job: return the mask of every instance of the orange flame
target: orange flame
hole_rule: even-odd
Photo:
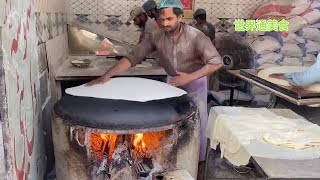
[[[101,160],[106,150],[107,150],[109,157],[108,155],[109,160],[111,160],[113,152],[114,152],[117,136],[118,135],[112,134],[100,134],[92,133],[91,138],[91,148],[93,152],[98,160]]]
[[[165,136],[165,132],[155,132],[151,133],[141,133],[130,135],[132,146],[133,144],[134,151],[133,151],[137,158],[138,157],[151,157],[154,151],[158,149],[161,145],[162,138]],[[107,162],[111,162],[112,156],[116,148],[117,144],[118,135],[115,134],[93,133],[91,135],[91,148],[92,152],[95,156],[96,159],[101,160],[104,154],[107,153],[108,155],[109,161]]]
[[[100,136],[103,140],[107,140],[109,135],[107,134],[100,134]]]
[[[139,134],[135,134],[135,137],[133,143],[135,148],[139,148],[140,146],[144,149],[145,148],[145,144],[143,140],[143,134],[141,133],[137,133]]]

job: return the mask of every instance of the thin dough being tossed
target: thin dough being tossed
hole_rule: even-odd
[[[271,77],[270,76],[270,75],[275,74],[281,74],[293,72],[300,72],[304,71],[309,67],[291,66],[279,66],[275,67],[270,67],[259,71],[258,76],[259,77],[275,84],[288,87],[292,87],[292,86],[287,80],[283,79],[279,79]],[[303,88],[310,91],[319,92],[320,92],[320,84],[319,83]]]
[[[70,95],[84,97],[88,97],[104,99],[125,100],[130,101],[145,102],[155,100],[165,99],[170,98],[179,97],[187,93],[186,91],[168,84],[154,80],[142,78],[132,77],[119,77],[115,78],[111,78],[109,81],[102,84],[98,84],[93,86],[87,86],[83,85],[70,88],[66,89],[65,92]]]

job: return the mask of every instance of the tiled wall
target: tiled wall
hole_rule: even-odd
[[[49,97],[50,98],[51,94],[50,90],[52,89],[50,84],[49,77],[50,76],[49,72],[49,68],[48,64],[52,63],[50,59],[47,58],[48,50],[46,43],[50,40],[54,39],[63,34],[67,34],[67,15],[66,10],[67,0],[55,0],[51,1],[43,0],[36,0],[34,5],[35,9],[36,23],[36,29],[38,40],[38,50],[39,62],[40,84],[41,106],[43,110],[48,102]],[[60,47],[65,45],[55,44]],[[66,36],[63,37],[67,38]]]
[[[66,12],[66,1],[64,0],[34,0],[34,4],[35,12]]]
[[[9,156],[5,156],[5,152],[8,152],[8,149],[10,149],[10,147],[8,147],[8,139],[6,136],[6,130],[4,129],[8,129],[8,121],[6,121],[6,117],[4,114],[6,113],[3,107],[4,107],[6,103],[5,98],[5,88],[4,83],[5,85],[4,74],[4,70],[2,64],[3,64],[2,37],[2,28],[4,20],[5,14],[5,4],[6,6],[5,0],[0,0],[0,66],[1,64],[0,71],[0,121],[0,177],[11,177],[11,175],[8,175],[7,168],[6,166],[9,164],[10,160],[9,158],[5,158]],[[6,146],[5,144],[7,144],[7,148]]]
[[[51,96],[51,90],[55,87],[51,87],[49,77],[50,77],[49,68],[48,64],[49,64],[58,59],[52,60],[47,58],[48,51],[48,47],[46,46],[46,42],[50,40],[54,39],[63,34],[67,34],[67,18],[66,7],[67,1],[63,0],[55,0],[51,1],[41,0],[35,0],[36,29],[38,40],[38,48],[39,64],[40,82],[40,86],[41,106],[43,111]],[[64,46],[64,45],[58,43],[56,46],[59,47]],[[60,43],[66,42],[68,37],[64,36],[66,40]],[[53,77],[54,75],[52,72],[51,74]],[[53,68],[51,71],[55,71]]]
[[[4,72],[1,81],[4,79],[5,83],[1,84],[1,100],[5,108],[1,107],[1,120],[4,140],[6,145],[4,147],[5,154],[6,176],[0,176],[0,179],[43,179],[45,171],[46,163],[45,158],[43,128],[41,119],[39,118],[41,113],[39,96],[40,92],[38,65],[37,45],[36,26],[36,20],[34,12],[34,5],[32,0],[26,0],[22,1],[5,1],[5,3],[0,5],[4,10],[5,15],[3,21],[0,21],[2,28],[1,34],[3,42],[1,47],[3,54],[3,63],[1,60],[1,66]],[[2,88],[5,88],[5,93],[3,94]]]
[[[103,30],[107,34],[121,38],[120,40],[126,42],[130,44],[136,44],[138,41],[140,33],[137,28],[133,24],[129,25],[126,25],[130,10],[135,6],[141,6],[144,2],[144,0],[70,0],[68,4],[69,9],[68,10],[69,14],[68,21],[71,22],[79,23],[86,26],[90,26],[91,28]]]
[[[129,15],[131,8],[136,5],[141,6],[145,0],[69,0],[68,10],[69,14],[68,19],[69,22],[76,22],[86,26],[102,29],[111,34],[117,34],[125,41],[131,44],[136,44],[140,33],[134,25],[129,25],[125,24]],[[222,0],[195,0],[194,5],[195,9],[200,8],[206,9],[208,16],[208,21],[215,25],[217,29],[217,32],[234,32],[233,21],[236,18],[250,18],[253,13],[263,2],[266,2],[270,0],[228,0],[230,1]]]
[[[20,1],[0,0],[0,27],[3,31],[0,33],[0,37],[5,38],[1,48],[5,50],[4,63],[0,60],[1,66],[5,72],[5,83],[0,88],[6,88],[6,109],[1,115],[2,128],[0,128],[0,133],[4,134],[8,149],[5,145],[6,158],[3,161],[2,150],[3,146],[0,139],[0,179],[1,179],[4,167],[1,163],[5,162],[8,166],[5,173],[9,179],[42,179],[47,167],[49,171],[54,164],[54,160],[51,133],[52,108],[55,100],[54,68],[50,69],[50,65],[61,63],[68,54],[67,37],[67,17],[66,8],[67,0],[28,0]],[[53,56],[52,51],[48,50],[48,46],[53,50],[57,50]]]
[[[66,32],[66,23],[67,19],[66,10],[66,4],[67,4],[65,0],[54,0],[50,1],[42,0],[35,0],[35,11],[37,27],[37,36],[39,40],[39,44],[44,42],[57,36],[65,32]]]
[[[24,176],[33,179],[41,179],[46,169],[45,161],[43,157],[46,156],[48,170],[52,169],[54,161],[51,131],[52,108],[55,101],[55,92],[54,76],[55,68],[49,70],[49,64],[56,64],[66,58],[68,52],[67,43],[67,25],[66,0],[36,0],[10,1],[0,0],[0,30],[2,25],[6,31],[1,33],[6,40],[2,48],[12,54],[5,57],[4,62],[6,77],[6,93],[7,99],[8,118],[2,122],[9,122],[9,128],[2,126],[9,136],[6,136],[11,147],[6,149],[7,157],[13,157],[12,164],[8,158],[4,161],[1,151],[3,146],[0,142],[0,161],[9,164],[8,168],[13,170],[13,172],[7,171],[6,174],[10,177],[8,173],[12,173],[13,179],[20,179]],[[61,47],[64,51],[58,52],[52,57],[48,58],[46,54],[53,54],[47,47],[47,43],[52,50],[60,49],[55,47]],[[30,87],[29,78],[32,83],[36,95],[36,99],[31,99],[29,92]],[[29,133],[27,137],[21,136],[18,130],[21,128]],[[29,148],[31,142],[34,147],[33,151],[28,148],[28,153],[32,153],[27,156],[26,152],[25,143]],[[15,116],[18,114],[26,115],[28,119],[21,119]],[[32,105],[34,112],[31,117],[30,106]],[[18,90],[16,90],[13,84],[18,84]],[[19,102],[24,104],[17,109]],[[3,167],[0,162],[0,175]],[[11,74],[16,74],[18,77],[11,77]],[[31,13],[30,17],[26,14],[30,11]],[[20,125],[25,126],[18,128],[20,119]],[[23,93],[24,86],[27,90]],[[12,112],[15,107],[17,112]],[[16,42],[17,50],[14,47]],[[30,133],[33,133],[32,140]],[[21,159],[26,159],[25,163]],[[17,145],[18,150],[14,149]],[[44,153],[44,145],[46,148]],[[28,171],[28,165],[30,170]]]
[[[40,44],[61,34],[65,32],[66,32],[66,28],[67,16],[66,14],[67,10],[67,0],[34,0],[34,4],[36,19],[36,27],[37,31],[38,43]]]
[[[4,147],[4,140],[3,136],[4,130],[3,132],[3,127],[2,122],[4,125],[4,118],[3,114],[4,111],[0,109],[0,147],[0,177],[5,177],[6,175],[6,171],[5,164],[6,160],[4,152],[5,152]],[[4,82],[3,75],[3,69],[1,66],[0,71],[0,107],[3,106],[4,97],[4,93],[5,91],[3,87]],[[0,48],[0,64],[4,63],[3,62],[2,48]],[[2,42],[1,33],[2,29],[0,25],[0,47],[2,47]],[[0,16],[0,20],[2,19]],[[1,6],[0,9],[2,9]],[[6,126],[5,124],[4,126]]]
[[[61,34],[66,32],[67,30],[67,17],[66,13],[62,12],[35,12],[36,18],[37,31],[38,43],[40,44]]]
[[[5,8],[5,1],[4,0],[0,0],[0,22],[3,22],[4,21],[5,11],[4,12]],[[0,28],[2,25],[2,23],[0,23]]]
[[[47,168],[49,171],[53,169],[54,161],[54,156],[51,130],[52,108],[57,99],[57,89],[54,77],[57,68],[56,64],[60,64],[66,57],[68,53],[67,42],[67,16],[66,9],[68,0],[35,0],[34,8],[35,6],[36,28],[36,32],[38,43],[37,49],[39,61],[38,60],[40,95],[41,119],[43,123],[45,138],[45,142],[47,162]]]
[[[2,125],[0,122],[0,175],[1,177],[5,177],[6,172],[5,167],[5,162],[4,147],[4,143],[2,133]]]

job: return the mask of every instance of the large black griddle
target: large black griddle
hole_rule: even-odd
[[[87,97],[81,97],[69,95],[67,94],[55,104],[54,109],[55,114],[71,125],[75,125],[93,128],[109,130],[116,132],[117,131],[129,131],[133,132],[141,130],[146,131],[155,131],[158,129],[165,129],[165,127],[170,127],[175,124],[180,124],[194,114],[196,108],[187,95],[171,98],[159,100],[155,100],[146,102],[140,102],[121,100],[103,99]]]
[[[258,78],[259,69],[241,69],[240,71],[240,75],[242,75],[246,77],[254,80],[268,87],[280,92],[293,98],[298,100],[301,99],[320,98],[320,94],[319,92],[309,91],[301,88],[293,87],[287,87],[278,85],[266,80],[259,77]]]

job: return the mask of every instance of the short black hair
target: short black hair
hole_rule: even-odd
[[[140,16],[144,16],[146,19],[148,17],[146,13],[142,13],[138,15]]]
[[[183,10],[179,8],[173,8],[173,12],[178,18],[178,16],[183,15]],[[161,14],[163,9],[164,9],[166,8],[162,8],[160,9],[159,10],[160,14]]]
[[[194,19],[199,18],[201,20],[206,20],[206,14],[201,14],[196,16],[195,15]]]
[[[183,10],[179,8],[173,8],[173,12],[177,17],[181,15],[183,15]]]

